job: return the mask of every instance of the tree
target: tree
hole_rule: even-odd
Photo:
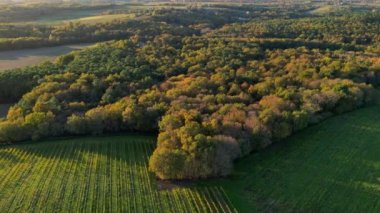
[[[79,116],[74,114],[69,117],[68,118],[66,124],[66,129],[69,133],[78,135],[82,135],[88,133],[88,126],[86,118],[82,116]]]
[[[86,112],[85,117],[85,118],[87,122],[88,131],[92,134],[95,135],[99,135],[103,133],[105,128],[103,121],[104,119],[104,110],[102,107],[98,107],[90,110]]]
[[[220,135],[216,135],[211,138],[211,141],[216,144],[214,145],[216,146],[215,153],[215,158],[213,164],[214,169],[213,174],[213,175],[218,176],[225,176],[231,173],[233,166],[233,161],[238,158],[241,154],[240,146],[237,141],[233,138],[229,136]]]
[[[27,129],[31,131],[31,138],[34,140],[38,140],[42,138],[50,135],[54,135],[54,132],[58,129],[54,129],[54,124],[53,126],[55,115],[51,112],[46,112],[48,113],[40,112],[35,112],[30,114],[29,114],[25,117],[25,121],[24,124]]]
[[[3,122],[0,122],[0,143],[6,143],[17,142],[27,140],[30,136],[27,127],[23,125],[22,121],[7,121]]]
[[[183,171],[185,165],[186,157],[185,153],[184,152],[180,150],[162,149],[156,149],[151,157],[149,161],[149,165],[150,171],[154,172],[160,179],[180,179],[184,178]]]

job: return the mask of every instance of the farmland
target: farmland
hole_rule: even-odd
[[[100,5],[96,6],[88,5],[81,5],[59,4],[55,4],[23,3],[25,4],[9,5],[1,5],[0,14],[0,22],[16,24],[23,24],[26,22],[31,22],[41,24],[55,24],[60,23],[64,21],[103,14],[111,11],[123,9],[127,9],[129,5]]]
[[[235,172],[229,179],[220,181],[206,181],[207,186],[214,184],[223,187],[238,209],[245,212],[254,209],[259,212],[380,212],[380,157],[378,153],[380,149],[380,106],[360,110],[333,118],[310,128],[262,152],[254,154],[238,162]]]
[[[148,157],[154,148],[154,137],[145,136],[115,136],[111,137],[92,137],[67,140],[49,141],[11,146],[0,148],[0,204],[2,211],[11,212],[157,212],[236,212],[222,187],[198,187],[189,185],[181,187],[172,186],[168,187],[162,187],[159,191],[159,186],[153,175],[148,171],[147,164]]]
[[[108,14],[110,15],[106,15],[90,16],[78,19],[68,20],[74,22],[79,22],[83,24],[94,24],[111,22],[117,20],[126,20],[132,18],[134,18],[134,14]]]
[[[132,4],[124,3],[113,5],[85,5],[55,4],[49,4],[42,6],[39,4],[20,4],[16,6],[8,8],[6,7],[2,8],[0,4],[0,22],[17,25],[22,25],[26,23],[30,24],[49,25],[58,25],[70,21],[75,22],[90,19],[93,24],[95,19],[101,23],[114,20],[114,19],[127,18],[132,15],[133,15],[136,10],[144,10],[166,8],[186,8],[186,4],[171,5],[167,5],[160,3],[134,3]]]
[[[38,17],[38,19],[34,20],[33,23],[44,24],[58,24],[66,21],[79,19],[87,17],[96,16],[97,16],[103,13],[104,12],[106,12],[106,10],[89,10],[75,11],[71,11],[69,10],[64,12],[58,13],[54,15],[42,16]]]
[[[72,51],[80,50],[93,44],[79,44],[77,45],[67,45],[54,47],[50,47],[31,49],[22,50],[4,51],[0,52],[0,71],[8,69],[21,68],[28,66],[32,66],[45,61],[52,61],[61,55],[68,53]]]

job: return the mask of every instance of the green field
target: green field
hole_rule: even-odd
[[[90,24],[109,22],[109,21],[132,18],[130,17],[135,15],[129,11],[134,10],[147,10],[155,8],[179,8],[183,9],[186,8],[186,5],[167,5],[160,3],[156,4],[122,4],[115,6],[110,6],[102,8],[97,9],[93,8],[84,8],[80,10],[76,9],[72,9],[60,10],[53,14],[49,13],[45,15],[41,14],[34,19],[26,21],[22,19],[11,23],[14,24],[23,24],[27,23],[34,24],[43,24],[52,25],[61,24],[67,22],[77,22],[86,23],[90,22]]]
[[[310,13],[308,14],[317,15],[324,15],[334,12],[338,11],[337,10],[336,8],[330,5],[328,5],[319,7],[318,8],[308,12]]]
[[[264,151],[251,155],[237,163],[236,171],[230,178],[219,181],[206,181],[207,186],[213,185],[222,186],[238,210],[245,212],[253,212],[252,208],[259,212],[380,212],[380,107],[371,107],[333,118],[310,128]]]
[[[10,69],[21,68],[29,66],[36,65],[45,61],[54,61],[58,56],[74,51],[82,49],[89,46],[93,45],[94,44],[87,44],[67,45],[52,47],[48,47],[32,49],[19,50],[5,51],[0,51],[0,71]]]
[[[134,18],[136,16],[133,14],[109,14],[111,15],[106,15],[90,16],[82,18],[77,19],[73,19],[66,22],[79,22],[83,24],[95,24],[111,22],[117,20],[125,20]]]
[[[90,10],[72,11],[68,10],[68,11],[58,13],[54,15],[42,16],[41,16],[37,19],[32,21],[33,23],[46,24],[58,24],[69,20],[78,19],[91,16],[95,16],[99,15],[104,12],[106,12],[106,10]]]
[[[93,7],[83,8],[80,9],[75,7],[73,8],[68,8],[64,9],[58,6],[54,12],[48,11],[49,12],[40,11],[34,13],[29,20],[25,20],[25,18],[21,16],[17,17],[9,23],[16,24],[25,24],[25,22],[29,23],[42,24],[59,24],[71,20],[94,16],[99,16],[103,14],[106,14],[112,11],[126,9],[130,8],[132,6],[127,5],[111,6],[107,6],[96,8]],[[31,5],[24,10],[27,12],[32,11],[39,5]]]
[[[0,207],[2,212],[176,212],[235,212],[235,210],[221,187],[199,187],[188,184],[181,187],[171,184],[159,184],[147,168],[147,160],[154,147],[154,137],[132,136],[116,136],[112,137],[91,137],[68,140],[53,141],[7,146],[0,149]]]

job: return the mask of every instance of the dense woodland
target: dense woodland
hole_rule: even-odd
[[[0,72],[0,101],[9,102],[21,98],[10,110],[7,117],[0,124],[0,142],[6,143],[40,139],[53,136],[72,135],[95,135],[118,132],[158,132],[157,147],[150,159],[150,168],[160,179],[192,179],[225,176],[231,172],[234,160],[281,140],[296,132],[336,114],[344,113],[375,102],[377,92],[375,88],[380,82],[380,60],[375,50],[379,45],[380,14],[360,13],[348,16],[344,15],[333,17],[289,17],[285,20],[268,17],[266,12],[248,22],[236,20],[235,11],[222,19],[214,12],[197,9],[170,13],[163,10],[157,11],[149,19],[136,20],[125,23],[111,23],[104,26],[106,33],[117,31],[122,39],[63,56],[54,63],[47,63],[29,68]],[[66,30],[61,31],[66,35],[76,32],[85,34],[86,30]]]
[[[332,46],[340,44],[347,48],[357,44],[358,47],[370,45],[378,46],[380,42],[380,36],[378,32],[380,31],[380,15],[377,13],[367,13],[365,14],[351,14],[340,16],[334,16],[292,19],[274,19],[263,22],[261,21],[254,21],[243,24],[236,24],[228,25],[212,33],[216,36],[219,36],[251,38],[266,38],[293,39],[299,41],[324,41]]]

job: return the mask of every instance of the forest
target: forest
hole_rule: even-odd
[[[0,123],[0,143],[10,143],[70,135],[98,135],[122,132],[158,133],[157,146],[149,160],[149,169],[161,179],[197,179],[228,176],[231,172],[235,160],[280,141],[301,130],[335,115],[351,111],[377,102],[378,92],[376,88],[380,82],[380,62],[379,58],[380,38],[378,34],[380,27],[380,13],[357,12],[353,15],[341,14],[325,17],[287,13],[286,18],[280,18],[264,9],[248,8],[249,12],[239,7],[233,9],[215,10],[198,9],[172,10],[159,9],[145,13],[144,18],[122,22],[116,21],[101,25],[86,25],[72,23],[56,28],[46,28],[9,31],[7,26],[0,26],[9,34],[24,33],[28,41],[5,40],[4,47],[30,47],[29,45],[49,45],[53,42],[68,43],[81,40],[85,41],[114,40],[85,50],[64,55],[52,63],[46,63],[26,68],[0,72],[0,102],[17,102]],[[286,12],[278,8],[281,15]],[[33,42],[29,36],[37,38]]]

